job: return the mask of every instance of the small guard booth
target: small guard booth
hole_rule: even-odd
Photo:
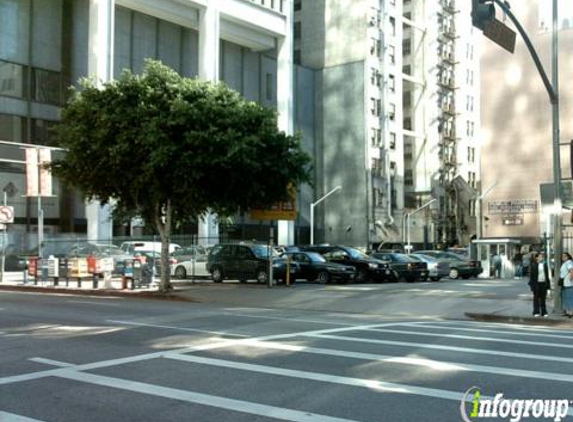
[[[501,274],[501,278],[513,278],[515,274],[515,266],[512,260],[516,253],[521,251],[521,241],[517,239],[505,238],[485,238],[472,240],[472,248],[475,252],[478,260],[481,264],[483,271],[479,278],[490,278],[494,276],[492,262],[492,257],[496,254],[500,256],[502,261]]]

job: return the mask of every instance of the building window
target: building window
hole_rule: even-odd
[[[296,11],[301,10],[302,2],[302,0],[294,0],[294,11]]]
[[[389,75],[388,84],[389,91],[393,93],[395,92],[395,76],[393,75]]]
[[[393,45],[389,45],[388,48],[388,58],[389,62],[391,65],[395,65],[395,46]]]
[[[396,21],[394,17],[390,17],[389,19],[390,29],[390,34],[393,36],[397,35],[396,34]]]
[[[395,149],[396,147],[396,133],[392,132],[390,132],[389,135],[389,145],[390,149]]]
[[[381,41],[375,38],[371,38],[371,42],[370,49],[371,55],[375,56],[376,57],[380,57],[381,55]]]
[[[267,73],[266,76],[266,100],[271,101],[273,100],[273,93],[274,89],[273,82],[273,77],[271,73]]]
[[[61,104],[61,73],[41,69],[33,68],[32,71],[32,99],[37,102],[46,103],[57,105]]]
[[[19,98],[25,98],[27,97],[25,88],[27,80],[27,76],[26,67],[21,65],[2,61],[0,61],[0,95]]]
[[[302,22],[298,21],[294,23],[294,27],[293,34],[294,38],[298,40],[301,39],[301,23]]]
[[[294,52],[293,60],[295,64],[301,64],[301,50],[299,49],[295,49]]]
[[[406,169],[404,173],[404,181],[405,185],[412,186],[413,184],[413,170],[411,169]]]
[[[412,131],[413,129],[412,121],[411,117],[405,117],[403,120],[403,129]]]
[[[371,98],[371,114],[374,116],[380,116],[381,112],[381,100],[379,99]]]
[[[411,107],[411,101],[412,95],[411,91],[404,91],[402,96],[403,104],[404,108]]]
[[[3,140],[13,142],[19,142],[23,143],[28,141],[26,131],[26,119],[22,117],[5,114],[0,114],[0,140]]]
[[[53,145],[51,132],[52,128],[57,124],[57,122],[38,119],[32,119],[32,130],[31,143],[39,145]]]
[[[407,56],[411,54],[411,39],[404,39],[402,43],[402,50],[403,56]]]
[[[468,207],[469,211],[469,215],[472,217],[475,217],[476,215],[476,200],[474,199],[470,200],[469,199]]]
[[[376,128],[371,128],[371,138],[372,146],[376,147],[380,147],[381,145],[382,137],[381,130]]]
[[[394,103],[390,103],[389,106],[389,108],[388,117],[390,121],[395,121],[396,110],[396,106]]]

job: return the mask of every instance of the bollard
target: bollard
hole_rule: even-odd
[[[288,254],[286,257],[286,269],[285,282],[287,287],[290,287],[290,259]]]

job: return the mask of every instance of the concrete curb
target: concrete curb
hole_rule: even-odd
[[[181,294],[176,291],[166,293],[162,293],[158,291],[140,290],[94,289],[72,289],[64,287],[44,286],[6,285],[0,286],[0,291],[36,292],[38,293],[57,294],[110,297],[117,297],[159,300],[183,302],[200,302]]]
[[[546,318],[542,318],[530,316],[525,316],[507,315],[491,313],[490,314],[484,313],[480,313],[464,312],[466,317],[477,321],[488,322],[496,322],[512,324],[521,324],[545,326],[554,326],[566,328],[573,328],[573,321],[569,319],[563,319],[559,316],[551,315]]]

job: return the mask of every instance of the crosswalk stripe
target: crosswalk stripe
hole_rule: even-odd
[[[309,334],[303,336],[305,337],[334,340],[347,342],[375,344],[397,346],[411,347],[420,348],[458,352],[498,356],[512,357],[524,359],[539,360],[559,362],[572,363],[571,357],[550,356],[541,354],[528,354],[516,352],[510,352],[487,349],[480,349],[423,343],[395,341],[338,336],[323,334]]]
[[[234,399],[160,386],[146,383],[138,382],[69,370],[63,370],[60,377],[76,381],[107,387],[176,400],[250,414],[294,422],[359,422],[353,420],[328,416],[326,415],[294,410],[252,402]]]
[[[476,328],[465,327],[445,326],[426,324],[421,325],[418,323],[402,323],[403,326],[420,328],[420,327],[436,329],[441,330],[462,330],[470,332],[476,332],[493,333],[505,335],[528,336],[564,339],[569,340],[573,340],[573,336],[562,335],[558,334],[551,334],[528,332],[524,332],[505,330],[495,330]]]
[[[440,324],[458,327],[462,327],[475,326],[493,328],[511,328],[512,330],[521,331],[545,333],[560,333],[564,334],[571,333],[571,330],[566,328],[540,327],[540,326],[533,327],[529,325],[518,324],[514,323],[510,324],[504,323],[490,323],[478,321],[466,320],[462,321],[456,320],[445,320],[440,322]],[[435,321],[418,321],[413,324],[419,324],[422,325],[435,323]],[[408,322],[409,325],[414,323],[413,322]]]
[[[372,361],[383,363],[394,363],[415,366],[425,367],[431,370],[442,371],[452,371],[486,373],[536,379],[568,382],[573,384],[573,375],[550,372],[545,372],[514,369],[482,365],[478,365],[436,360],[375,354],[371,353],[357,352],[342,350],[337,350],[285,344],[267,341],[247,341],[240,344],[243,346],[247,346],[265,349],[280,350],[284,351],[306,353]]]
[[[10,413],[2,411],[0,411],[0,422],[45,422],[40,420],[26,417]]]
[[[498,342],[515,344],[528,345],[557,348],[573,349],[573,345],[554,343],[544,343],[522,340],[515,340],[487,337],[470,336],[454,334],[445,334],[421,332],[417,331],[400,330],[376,328],[363,328],[359,331],[366,331],[396,334],[402,334],[433,337],[453,339],[473,340],[480,341]]]
[[[184,355],[176,353],[167,353],[164,358],[194,363],[261,373],[330,383],[346,385],[356,387],[362,387],[382,392],[416,395],[442,399],[459,401],[465,398],[463,393],[446,390],[415,386],[411,385],[359,378],[333,375],[315,372],[302,371],[263,365],[243,363],[234,361],[202,357],[190,355]],[[568,415],[573,416],[573,407],[568,410]],[[492,399],[492,397],[486,396],[482,396],[483,399]]]

